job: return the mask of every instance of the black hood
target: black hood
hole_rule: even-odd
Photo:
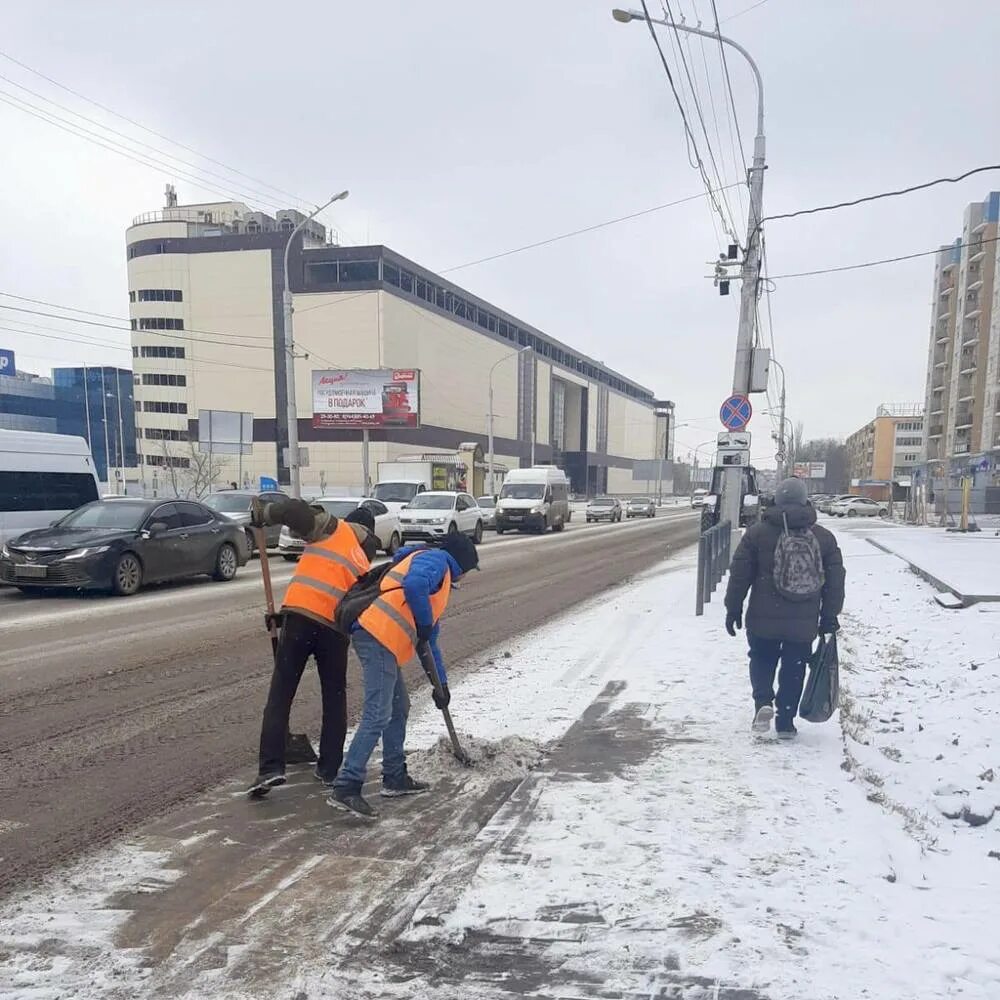
[[[762,516],[763,521],[783,529],[786,517],[789,529],[800,529],[810,527],[817,522],[817,515],[812,505],[796,505],[783,507],[773,506],[766,509]]]
[[[30,531],[8,541],[8,545],[16,549],[33,549],[66,550],[104,545],[122,538],[136,535],[135,529],[114,529],[104,528],[84,529],[49,527]]]

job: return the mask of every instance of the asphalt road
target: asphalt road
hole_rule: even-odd
[[[270,647],[262,626],[263,598],[257,561],[253,561],[231,584],[197,581],[157,588],[130,599],[71,595],[30,597],[0,590],[0,895],[242,771],[253,778],[260,716],[271,666]],[[684,508],[664,511],[655,519],[608,525],[571,524],[562,535],[490,537],[481,550],[482,570],[454,595],[445,621],[443,647],[452,672],[461,672],[463,660],[521,633],[644,570],[696,539],[697,518]],[[319,700],[314,670],[307,670],[293,716],[293,727],[317,734]],[[273,557],[270,562],[279,598],[295,567]],[[355,667],[349,674],[351,712],[358,710],[360,691]],[[409,666],[409,680],[420,684],[419,668]]]

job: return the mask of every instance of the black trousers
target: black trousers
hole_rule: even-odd
[[[349,640],[331,628],[293,611],[285,612],[261,730],[259,760],[259,770],[261,774],[283,773],[285,769],[285,744],[292,704],[308,658],[313,655],[320,679],[322,702],[322,726],[317,770],[325,778],[334,779],[342,763],[347,726],[346,675]]]
[[[806,642],[762,638],[748,633],[750,665],[750,676],[756,709],[772,703],[776,708],[776,728],[780,730],[790,728],[797,713],[803,689],[806,667],[812,651],[812,643]],[[775,698],[774,681],[780,659],[781,666],[778,675],[778,690]]]

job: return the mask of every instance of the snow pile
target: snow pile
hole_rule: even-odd
[[[544,752],[540,743],[518,736],[510,736],[497,741],[490,741],[464,733],[458,734],[461,748],[479,776],[488,777],[492,780],[512,780],[522,778],[541,761]],[[408,759],[408,767],[418,777],[437,780],[443,777],[455,775],[460,777],[466,766],[455,757],[450,738],[442,735],[430,749],[411,753]]]

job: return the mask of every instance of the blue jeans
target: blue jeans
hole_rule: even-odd
[[[366,631],[360,629],[352,635],[353,646],[361,662],[364,691],[362,715],[356,732],[333,785],[359,794],[365,781],[368,762],[380,738],[383,746],[383,781],[387,783],[399,782],[406,774],[404,746],[410,701],[402,673],[393,654]]]
[[[776,729],[790,729],[797,712],[802,693],[806,667],[812,651],[812,643],[761,638],[748,633],[751,681],[755,706],[757,710],[764,705],[776,705]],[[775,699],[774,681],[779,659],[782,667],[778,676],[778,691]]]

